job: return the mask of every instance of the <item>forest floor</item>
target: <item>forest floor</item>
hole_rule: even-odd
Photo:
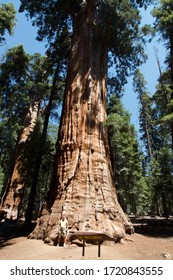
[[[20,231],[16,229],[16,225],[8,226],[4,223],[0,223],[0,260],[96,260],[100,259],[107,260],[173,260],[173,218],[166,219],[157,217],[142,217],[140,218],[131,219],[135,229],[135,233],[132,235],[127,235],[127,240],[121,243],[115,243],[111,241],[107,241],[101,245],[101,257],[98,257],[98,246],[96,245],[87,244],[85,250],[85,257],[82,256],[82,247],[75,244],[67,245],[68,247],[50,246],[39,240],[28,239],[27,236],[22,235]]]

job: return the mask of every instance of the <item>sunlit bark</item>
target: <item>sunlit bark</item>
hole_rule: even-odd
[[[8,180],[4,193],[2,197],[1,208],[7,211],[7,218],[10,220],[17,220],[19,213],[20,207],[24,194],[25,186],[29,164],[25,161],[27,161],[25,152],[36,124],[39,111],[40,104],[40,100],[35,99],[31,101],[29,109],[24,122],[24,127],[21,131],[19,138],[16,145],[15,154],[15,160],[13,168],[11,175]]]
[[[106,116],[106,97],[107,59],[107,47],[106,43],[95,28],[90,19],[90,15],[93,14],[92,5],[88,5],[87,9],[83,9],[74,20],[74,31],[72,43],[71,56],[69,62],[62,116],[57,144],[57,150],[51,187],[37,223],[37,226],[30,236],[32,238],[40,238],[44,239],[48,242],[53,243],[57,231],[58,223],[62,214],[67,216],[71,230],[95,230],[104,232],[118,239],[124,237],[126,231],[132,234],[133,230],[118,202],[115,189],[112,178],[112,172],[107,132],[105,128]]]

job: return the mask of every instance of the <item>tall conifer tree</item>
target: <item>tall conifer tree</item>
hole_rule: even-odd
[[[104,124],[106,120],[107,70],[108,60],[108,53],[116,72],[115,79],[117,88],[126,81],[127,75],[134,70],[136,66],[140,64],[143,51],[141,44],[139,25],[140,19],[138,7],[150,1],[120,1],[116,0],[108,1],[89,0],[85,1],[64,1],[60,0],[54,1],[31,1],[21,0],[21,11],[26,10],[29,16],[33,19],[33,23],[39,27],[38,39],[47,38],[50,43],[65,26],[72,30],[71,51],[69,59],[62,115],[57,144],[57,149],[51,186],[45,204],[42,209],[35,229],[30,237],[41,238],[52,244],[56,238],[58,222],[62,214],[68,215],[69,223],[72,230],[96,230],[105,232],[118,240],[124,237],[126,232],[133,233],[133,228],[119,205],[113,183],[108,139]]]

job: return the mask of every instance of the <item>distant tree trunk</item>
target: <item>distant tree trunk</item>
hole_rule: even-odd
[[[162,216],[161,209],[159,196],[155,196],[156,209],[157,213],[158,216]]]
[[[150,132],[150,130],[149,125],[147,120],[143,120],[145,121],[145,128],[147,141],[148,151],[150,158],[151,161],[153,158],[153,147],[151,146],[153,146],[151,137]]]
[[[104,125],[106,120],[106,88],[107,66],[107,45],[100,35],[94,28],[90,20],[92,12],[91,5],[88,5],[86,10],[81,11],[75,19],[71,53],[68,70],[64,100],[62,115],[57,144],[57,149],[51,187],[45,203],[38,219],[36,227],[29,237],[36,238],[47,239],[45,241],[53,244],[60,218],[63,213],[68,217],[69,224],[71,229],[84,231],[93,230],[104,232],[118,239],[124,238],[126,230],[132,234],[133,228],[122,210],[118,202],[112,176],[112,171],[107,133]]]
[[[37,98],[33,99],[30,104],[29,109],[24,122],[24,128],[22,129],[16,145],[15,154],[15,160],[12,172],[10,178],[9,178],[3,194],[1,204],[1,208],[7,211],[8,215],[7,214],[8,219],[17,220],[21,203],[23,198],[24,193],[27,174],[28,170],[26,154],[25,154],[27,146],[28,145],[36,124],[38,116],[40,104],[40,100]]]
[[[171,29],[170,34],[170,61],[171,77],[171,100],[173,100],[173,32]],[[172,151],[173,149],[173,120],[171,120],[171,129],[172,145]],[[171,108],[171,112],[173,115],[173,108]]]
[[[43,129],[39,147],[37,159],[33,175],[33,177],[31,185],[31,189],[29,195],[29,199],[25,217],[25,225],[24,225],[26,230],[30,229],[32,219],[33,215],[32,214],[35,201],[36,191],[37,193],[37,187],[39,175],[40,168],[42,160],[44,150],[44,146],[47,134],[47,131],[49,120],[50,115],[52,107],[52,103],[56,92],[56,86],[59,69],[59,63],[56,68],[53,80],[53,82],[48,105],[46,109],[46,113],[45,116]]]
[[[167,194],[166,196],[164,191],[162,191],[161,194],[163,209],[163,215],[164,217],[168,217],[169,216],[168,212],[169,214],[168,210],[167,203],[167,198],[166,200]]]

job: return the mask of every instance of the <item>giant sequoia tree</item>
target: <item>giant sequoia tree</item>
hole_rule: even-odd
[[[8,218],[15,220],[17,219],[24,194],[26,186],[26,181],[29,171],[29,164],[27,156],[28,147],[29,147],[33,133],[36,127],[41,102],[43,98],[44,94],[48,92],[48,76],[47,72],[42,70],[45,65],[45,58],[43,58],[38,54],[36,54],[31,57],[25,53],[22,45],[8,50],[1,64],[0,79],[2,100],[0,104],[3,112],[2,120],[15,118],[15,120],[20,122],[18,124],[22,130],[17,129],[18,137],[15,148],[13,152],[14,153],[13,164],[2,194],[1,205],[2,209],[7,209],[9,213]],[[17,120],[16,114],[18,118]]]
[[[133,229],[117,200],[116,192],[113,183],[108,139],[105,127],[106,115],[107,77],[108,52],[116,70],[115,80],[117,85],[124,81],[128,73],[140,63],[139,54],[143,53],[139,40],[139,31],[138,26],[140,19],[137,5],[147,1],[101,1],[91,0],[83,1],[79,0],[73,1],[31,1],[21,0],[21,11],[26,10],[33,21],[39,28],[38,38],[46,38],[51,41],[65,25],[72,31],[71,50],[69,60],[61,122],[60,124],[55,161],[51,186],[38,220],[37,225],[31,237],[44,239],[48,242],[53,243],[58,222],[62,214],[68,215],[70,227],[75,230],[98,230],[120,239],[125,236],[125,232],[133,233]]]

